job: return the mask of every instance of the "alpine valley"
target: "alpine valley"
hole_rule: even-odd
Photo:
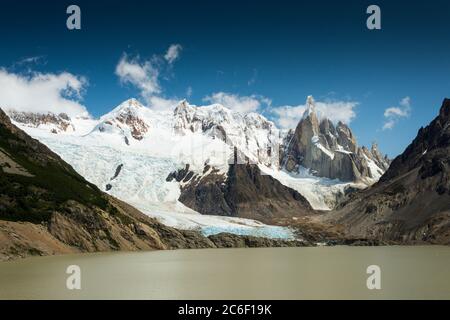
[[[292,246],[326,244],[349,244],[356,245],[437,243],[450,245],[450,100],[445,99],[438,116],[428,127],[420,129],[417,137],[405,151],[392,161],[382,154],[375,143],[372,147],[359,146],[350,127],[342,122],[334,123],[316,110],[314,99],[310,95],[306,102],[306,110],[295,130],[282,130],[258,113],[240,114],[222,105],[194,106],[183,100],[169,111],[158,111],[145,107],[135,99],[127,100],[97,120],[90,117],[70,117],[64,114],[42,114],[18,112],[11,106],[4,106],[0,116],[0,176],[1,182],[0,205],[0,259],[10,259],[21,256],[94,251],[265,246]]]

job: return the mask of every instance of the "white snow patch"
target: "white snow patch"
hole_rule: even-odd
[[[378,181],[383,174],[383,170],[379,167],[377,165],[373,160],[364,155],[364,157],[366,160],[368,164],[368,167],[370,171],[372,178],[372,180],[377,181]]]
[[[334,159],[334,153],[329,150],[320,143],[320,140],[318,136],[314,136],[311,138],[311,142],[318,148],[322,151],[329,157],[332,159]]]
[[[336,148],[335,152],[339,152],[347,154],[352,154],[352,152],[344,149],[344,147],[340,146],[342,145],[337,144],[337,150]]]
[[[344,183],[337,179],[332,180],[332,179],[317,177],[311,174],[308,169],[301,167],[298,173],[293,173],[283,170],[275,170],[263,166],[259,166],[262,172],[270,175],[279,181],[284,185],[297,191],[306,198],[314,210],[331,210],[336,204],[338,197],[343,194],[346,187],[351,186],[357,186],[353,183]]]

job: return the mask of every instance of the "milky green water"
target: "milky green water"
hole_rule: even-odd
[[[33,258],[10,262],[0,263],[0,299],[7,299],[450,299],[450,247],[435,246],[423,247],[342,247],[188,250],[123,253],[90,254],[86,255]],[[69,265],[78,265],[81,269],[81,290],[67,290],[66,285],[66,270]],[[369,290],[365,282],[369,276],[366,272],[368,265],[378,265],[381,269],[381,290]]]

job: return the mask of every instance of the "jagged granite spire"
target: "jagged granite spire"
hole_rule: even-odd
[[[339,179],[343,181],[359,181],[370,184],[378,180],[379,176],[388,168],[388,163],[380,156],[374,155],[369,151],[362,152],[362,149],[358,147],[356,139],[351,130],[346,124],[340,122],[335,126],[330,120],[326,118],[326,114],[322,113],[320,123],[318,117],[315,102],[313,96],[308,96],[306,101],[304,114],[297,127],[288,149],[282,162],[288,171],[294,171],[302,167],[310,169],[315,175],[335,179]]]
[[[306,103],[306,107],[305,111],[303,115],[303,118],[306,118],[314,114],[315,116],[316,114],[316,110],[315,101],[312,95],[309,95],[307,98]]]

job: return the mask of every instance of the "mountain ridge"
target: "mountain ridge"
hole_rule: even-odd
[[[359,181],[369,185],[375,182],[389,166],[389,162],[386,157],[382,158],[378,150],[374,145],[371,150],[358,147],[356,139],[351,130],[347,125],[339,121],[336,126],[326,117],[319,118],[316,112],[315,102],[312,96],[308,96],[306,103],[306,109],[291,138],[289,143],[286,147],[283,163],[288,171],[296,171],[299,165],[313,170],[318,176],[345,181]],[[373,150],[375,154],[370,151]]]
[[[354,193],[334,212],[326,220],[346,226],[348,234],[376,239],[384,239],[407,243],[429,243],[450,244],[450,99],[445,98],[443,102],[438,115],[428,126],[420,128],[416,137],[401,155],[396,157],[387,171],[378,182],[366,190]]]
[[[302,235],[332,243],[350,243],[356,239],[366,239],[380,243],[418,244],[429,243],[450,244],[450,100],[445,99],[437,117],[426,127],[420,129],[417,136],[404,152],[395,159],[380,180],[367,189],[348,193],[336,210],[317,215],[303,196],[294,189],[281,185],[279,176],[271,174],[265,177],[259,168],[263,164],[251,164],[249,158],[242,157],[243,164],[227,164],[229,170],[225,171],[206,163],[192,170],[187,166],[183,172],[171,171],[163,177],[169,183],[178,183],[181,189],[178,200],[195,200],[189,206],[200,211],[204,210],[200,205],[207,205],[206,213],[217,209],[222,197],[230,210],[225,215],[254,218],[287,226],[293,225]],[[39,207],[26,207],[25,213],[40,212],[41,216],[21,218],[17,216],[5,217],[13,211],[6,208],[15,204],[16,191],[6,189],[2,191],[1,206],[0,236],[9,247],[0,248],[1,258],[26,255],[113,250],[130,250],[225,246],[246,243],[248,236],[221,236],[220,231],[207,238],[195,231],[180,231],[165,225],[133,208],[128,204],[104,194],[97,187],[105,184],[89,184],[57,155],[13,125],[8,116],[0,111],[0,132],[3,136],[0,153],[2,186],[12,186],[5,180],[14,177],[15,184],[39,178],[42,174],[26,162],[31,161],[43,164],[54,163],[76,181],[81,182],[80,191],[72,192],[78,198],[74,199],[57,196],[60,202],[56,205],[45,203],[48,185],[32,184],[21,191],[30,205],[34,204]],[[107,177],[113,191],[129,169],[127,161],[117,164]],[[350,142],[345,148],[355,147],[356,153],[363,156],[369,154],[379,159],[383,158],[375,144],[372,149],[358,148],[348,131],[342,141]],[[313,134],[320,132],[320,125],[332,131],[329,121],[317,121],[318,127],[314,125],[314,113],[312,107],[302,120],[311,122],[306,124]],[[301,245],[297,242],[286,242],[282,240],[267,239],[247,241],[263,245]],[[149,130],[140,141],[152,141],[152,129],[157,130],[160,123],[149,123]],[[262,204],[256,215],[247,216],[255,209],[252,201],[256,199]],[[343,230],[338,234],[316,238],[332,230],[325,226],[333,226],[334,230]],[[199,125],[193,133],[189,127],[185,133],[188,139],[197,130],[203,131],[204,127]],[[208,191],[207,183],[218,186],[219,192]],[[237,147],[233,146],[230,158],[238,159]],[[209,122],[197,117],[199,124],[207,124],[207,130],[211,129]],[[224,190],[232,190],[234,185],[243,187],[233,190],[230,198]],[[14,234],[24,234],[23,241],[16,240]],[[58,193],[61,189],[55,183],[51,189]],[[43,240],[33,245],[33,238],[35,242],[40,233]],[[210,141],[223,141],[214,134]],[[124,150],[136,147],[122,143]],[[315,231],[311,234],[305,233],[312,225]],[[180,167],[181,162],[170,165],[175,169]],[[346,127],[338,124],[339,128],[346,132]],[[306,220],[296,220],[303,214]],[[91,193],[99,195],[99,199],[92,197]],[[53,140],[59,135],[50,134]],[[26,160],[17,157],[22,153]],[[87,152],[80,150],[84,158]],[[197,201],[197,195],[203,196]],[[210,201],[204,201],[210,196]]]

